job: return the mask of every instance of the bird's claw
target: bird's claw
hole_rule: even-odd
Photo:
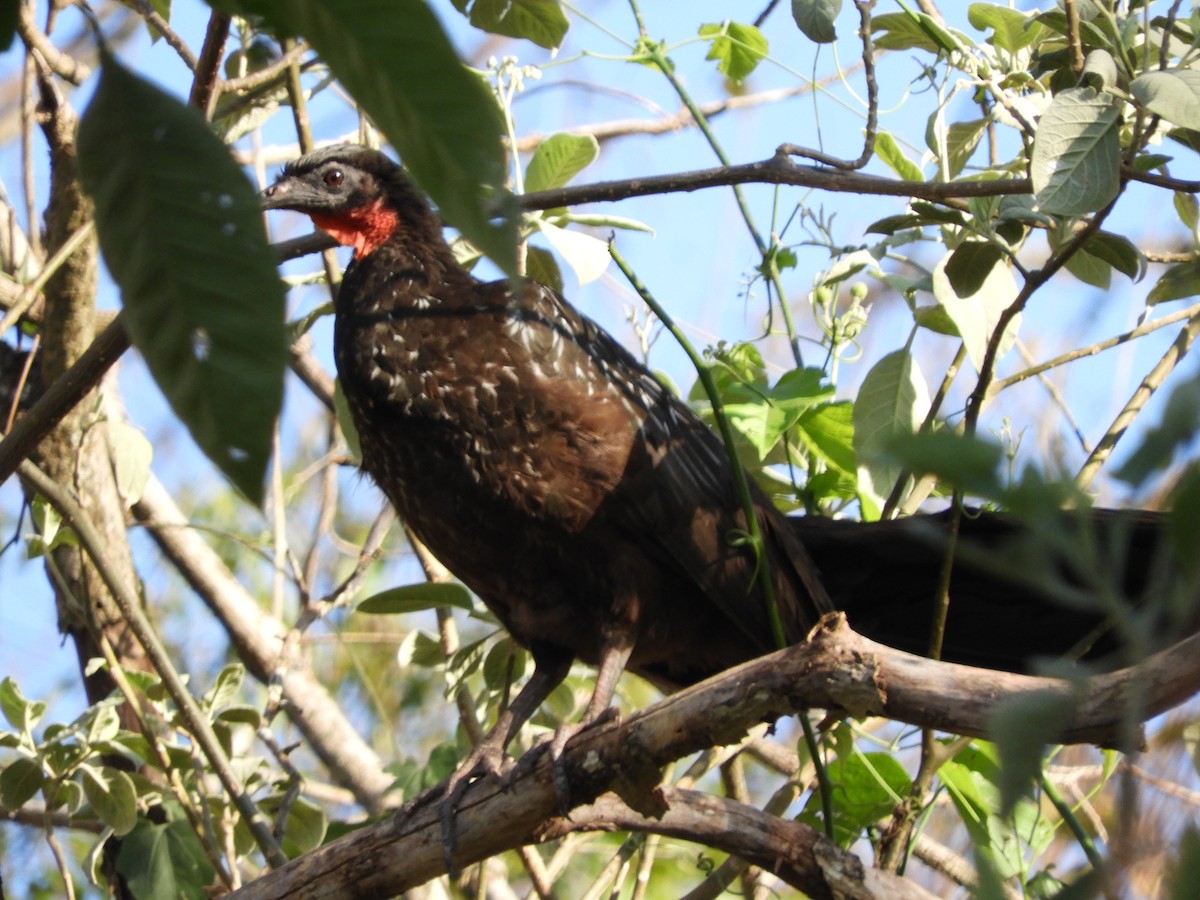
[[[563,755],[568,744],[576,735],[591,728],[608,722],[618,718],[619,714],[615,708],[609,708],[590,719],[585,719],[575,723],[561,723],[550,736],[542,739],[532,751],[523,758],[531,760],[528,767],[522,766],[522,771],[528,771],[540,756],[541,747],[548,745],[552,766],[558,812],[563,818],[568,818],[572,806],[570,796],[571,792],[570,783],[563,760]]]
[[[440,815],[443,849],[443,860],[447,871],[453,879],[457,873],[453,861],[453,855],[456,844],[456,819],[459,801],[475,778],[491,776],[503,785],[507,785],[507,776],[515,765],[513,761],[499,744],[486,738],[475,746],[466,758],[447,780],[444,787]]]

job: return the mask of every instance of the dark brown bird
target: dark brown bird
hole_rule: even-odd
[[[486,603],[535,661],[534,675],[455,778],[483,767],[495,771],[510,737],[579,659],[600,668],[583,724],[607,710],[618,675],[627,668],[666,688],[689,684],[776,647],[752,552],[737,537],[747,530],[723,446],[709,429],[612,338],[547,287],[533,282],[482,282],[463,269],[444,240],[441,223],[398,166],[379,151],[343,144],[314,152],[291,164],[263,195],[264,207],[298,210],[356,252],[337,294],[335,324],[335,362],[361,441],[364,467],[426,546]],[[879,640],[923,653],[942,559],[945,519],[934,517],[864,526],[817,519],[787,520],[759,492],[752,495],[787,641],[798,642],[825,611],[848,609],[852,625]],[[1102,622],[1095,612],[1065,612],[1036,590],[968,561],[956,567],[946,658],[1018,670],[1034,654],[1066,652]],[[966,520],[964,539],[992,549],[1016,530],[996,516]],[[1144,582],[1160,529],[1158,521],[1146,518],[1133,527],[1142,546],[1131,582]],[[1084,647],[1094,653],[1113,649],[1112,640]]]
[[[752,552],[734,538],[747,530],[723,446],[711,431],[610,336],[542,284],[528,281],[514,294],[510,281],[480,282],[460,266],[443,237],[441,222],[394,162],[375,150],[345,144],[320,150],[292,163],[263,195],[264,207],[298,210],[356,252],[337,293],[334,359],[361,442],[363,466],[432,553],[483,600],[534,659],[535,673],[468,763],[495,768],[507,740],[579,659],[600,667],[595,690],[581,723],[591,722],[608,708],[617,678],[625,667],[666,688],[688,684],[776,647]],[[756,511],[787,640],[797,642],[831,605],[785,519],[756,491]]]

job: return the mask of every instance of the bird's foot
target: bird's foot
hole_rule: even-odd
[[[530,767],[540,756],[540,748],[548,745],[552,765],[557,804],[559,813],[562,817],[567,818],[572,807],[570,800],[570,783],[562,757],[568,744],[576,735],[591,728],[614,720],[620,716],[616,708],[609,708],[590,718],[585,717],[576,723],[561,723],[550,736],[544,737],[524,758],[531,760]]]
[[[501,740],[489,734],[475,746],[458,768],[449,776],[444,787],[440,818],[443,843],[443,858],[447,871],[453,878],[457,872],[452,861],[456,843],[456,820],[460,799],[474,779],[490,776],[502,784],[508,783],[506,777],[515,764],[505,752]]]

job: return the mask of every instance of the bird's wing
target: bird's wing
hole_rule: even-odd
[[[831,608],[814,569],[802,547],[768,499],[750,484],[765,545],[761,561],[745,546],[746,522],[723,443],[700,419],[604,330],[577,312],[549,288],[531,283],[524,293],[520,314],[550,330],[556,340],[568,340],[558,353],[570,375],[589,384],[592,406],[602,396],[630,411],[624,427],[628,453],[622,473],[594,512],[668,566],[692,579],[700,591],[767,651],[775,645],[765,604],[755,584],[757,564],[771,566],[776,597],[789,642],[801,639],[819,615]]]

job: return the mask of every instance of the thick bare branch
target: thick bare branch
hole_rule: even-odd
[[[574,804],[589,803],[620,782],[625,803],[653,817],[670,814],[670,795],[655,787],[658,767],[701,749],[736,742],[756,723],[812,708],[839,710],[858,716],[877,715],[963,734],[984,734],[988,713],[999,700],[1037,690],[1070,693],[1078,699],[1075,714],[1063,724],[1062,741],[1112,743],[1118,740],[1132,708],[1146,718],[1183,701],[1200,687],[1200,635],[1192,637],[1132,668],[1094,677],[1077,688],[1062,680],[1004,673],[933,661],[879,645],[851,631],[840,614],[827,617],[806,643],[744,664],[614,723],[587,730],[570,743],[564,756]],[[391,819],[331,843],[254,882],[236,895],[245,898],[329,898],[396,894],[444,873],[437,794],[417,799]],[[519,763],[511,783],[501,786],[489,780],[474,783],[458,803],[456,859],[463,865],[553,834],[541,823],[555,815],[558,800],[548,759]],[[791,829],[775,849],[798,867]],[[825,880],[799,885],[814,896],[827,889]],[[690,835],[716,845],[713,834]]]

